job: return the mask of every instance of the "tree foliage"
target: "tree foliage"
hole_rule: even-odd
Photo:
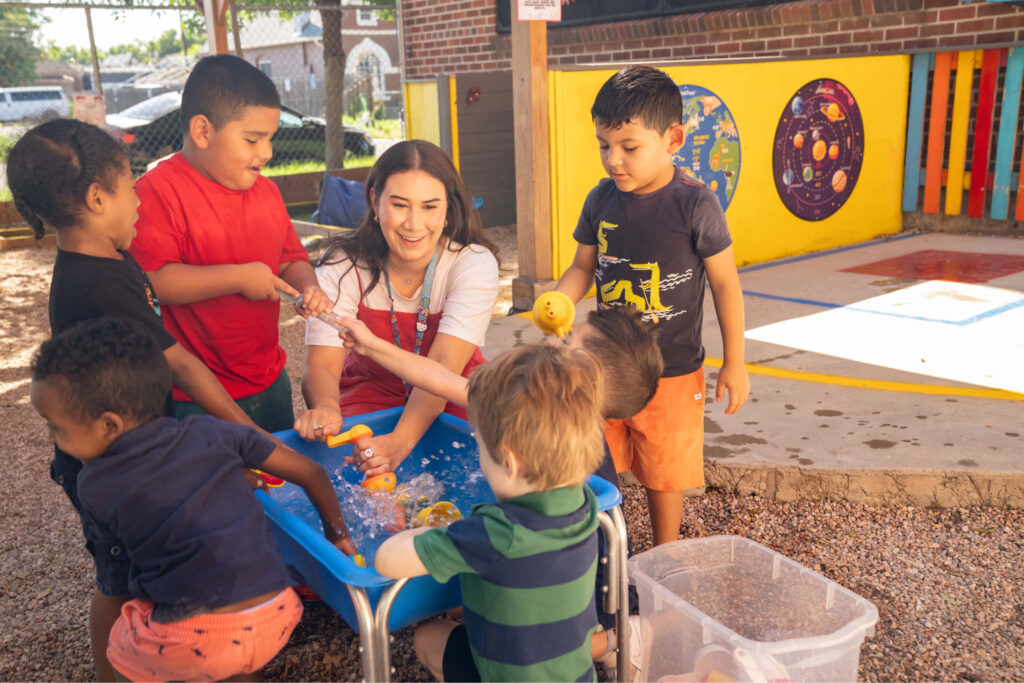
[[[39,49],[34,46],[33,35],[39,26],[39,20],[35,10],[13,7],[0,7],[0,86],[17,86],[30,84],[36,77],[35,63],[40,53]]]

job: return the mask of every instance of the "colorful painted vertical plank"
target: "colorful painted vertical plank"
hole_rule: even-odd
[[[990,49],[983,52],[982,64],[975,126],[973,134],[973,151],[971,165],[971,178],[968,205],[968,217],[979,218],[984,216],[985,197],[988,180],[988,172],[997,81],[1002,53],[1002,49]]]
[[[933,214],[938,213],[941,192],[945,145],[945,135],[948,113],[949,88],[951,67],[956,53],[943,52],[936,54],[934,74],[932,82],[932,93],[929,123],[925,181],[923,203],[923,212]]]
[[[1024,47],[1014,47],[1010,51],[1006,66],[1003,91],[1003,97],[1000,112],[1000,123],[996,145],[995,175],[993,185],[990,218],[998,220],[1007,219],[1012,178],[1013,156],[1016,146],[1016,126],[1020,104],[1022,80],[1024,73]]]
[[[928,82],[930,54],[916,54],[913,58],[907,125],[905,162],[902,205],[904,212],[912,212],[917,210],[922,141],[923,135],[924,111]]]
[[[953,112],[950,133],[950,142],[945,209],[946,215],[959,215],[961,211],[969,116],[971,104],[973,75],[975,60],[975,51],[969,50],[957,53],[957,64],[954,91]]]

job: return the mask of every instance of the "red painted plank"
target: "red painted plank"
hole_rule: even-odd
[[[968,216],[976,218],[984,217],[985,191],[988,179],[988,171],[997,80],[1002,49],[993,49],[983,51],[982,71],[980,80],[976,122],[974,134],[974,147],[971,165],[971,179],[968,203]]]
[[[949,52],[943,52],[935,54],[935,67],[933,76],[927,151],[925,185],[923,199],[923,213],[937,214],[939,210],[941,187],[944,183],[943,167],[945,134],[948,117],[948,103],[950,87],[950,72],[954,54]]]

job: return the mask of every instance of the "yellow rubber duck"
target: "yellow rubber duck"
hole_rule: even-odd
[[[552,290],[543,294],[537,298],[533,310],[534,323],[545,333],[552,334],[560,338],[569,332],[575,317],[575,309],[572,300],[562,292]]]

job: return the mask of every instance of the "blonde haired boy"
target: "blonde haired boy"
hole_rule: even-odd
[[[414,643],[418,658],[438,680],[571,680],[594,679],[590,640],[597,624],[594,603],[594,586],[597,557],[597,501],[583,481],[599,464],[603,455],[602,401],[604,396],[602,371],[592,354],[582,350],[534,345],[511,350],[476,369],[468,381],[469,416],[479,448],[480,466],[499,503],[475,505],[470,516],[444,529],[413,529],[386,540],[377,553],[375,567],[383,575],[396,578],[429,574],[440,582],[461,576],[465,626],[442,620],[427,623],[417,630]]]

